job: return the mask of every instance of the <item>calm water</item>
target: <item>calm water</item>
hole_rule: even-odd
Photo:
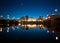
[[[48,30],[48,28],[44,27],[45,28],[41,29],[37,26],[36,28],[28,28],[28,30],[25,29],[27,28],[22,28],[18,26],[11,26],[10,27],[5,27],[1,28],[3,29],[1,33],[0,31],[0,40],[7,40],[5,41],[11,40],[15,41],[28,42],[36,42],[34,41],[38,42],[42,41],[42,42],[46,41],[50,42],[54,41],[52,42],[56,41],[56,36],[60,37],[59,36],[59,33],[58,35],[56,31],[54,32]],[[7,30],[9,28],[9,33]]]

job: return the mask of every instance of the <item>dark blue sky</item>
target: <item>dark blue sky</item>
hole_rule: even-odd
[[[54,13],[59,14],[60,12],[60,0],[0,0],[0,15],[2,15],[6,18],[8,14],[9,14],[11,18],[14,16],[17,18],[21,18],[19,17],[28,15],[29,17],[33,17],[38,18],[38,16],[42,16],[46,17],[47,14],[51,14]],[[58,9],[58,12],[54,12],[54,9]]]

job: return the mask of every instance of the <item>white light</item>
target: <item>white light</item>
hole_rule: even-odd
[[[59,10],[57,9],[53,10],[56,12]]]
[[[15,30],[14,26],[13,28],[12,26],[13,32]]]
[[[9,26],[7,29],[7,32],[9,32]]]
[[[47,19],[46,17],[45,19]]]
[[[56,37],[56,40],[58,40],[58,37]]]
[[[47,30],[47,33],[49,33],[49,30]]]
[[[18,26],[22,25],[20,24],[19,22]]]

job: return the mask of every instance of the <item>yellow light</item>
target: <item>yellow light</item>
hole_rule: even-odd
[[[30,18],[26,21],[36,21],[36,19],[34,18]]]
[[[43,25],[41,24],[38,26],[43,27]]]
[[[26,25],[30,28],[35,28],[36,26],[36,24],[30,25],[31,24]]]
[[[44,28],[43,24],[38,25],[42,28]]]
[[[40,20],[38,21],[42,21],[44,20]]]

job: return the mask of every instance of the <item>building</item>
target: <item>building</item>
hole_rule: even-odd
[[[28,21],[36,21],[36,18],[28,18],[27,22]]]

